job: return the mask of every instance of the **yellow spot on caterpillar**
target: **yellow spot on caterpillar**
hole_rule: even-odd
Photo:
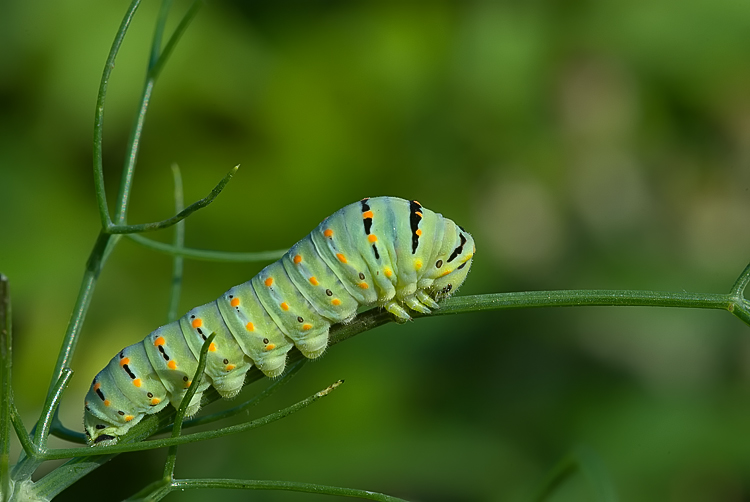
[[[108,407],[109,405],[110,407],[110,401],[108,400],[104,400],[104,405]]]
[[[135,417],[132,415],[126,415],[124,418],[125,421],[128,422],[134,419]]]
[[[238,307],[240,304],[240,299],[236,297],[230,301],[230,305],[233,307]]]
[[[254,331],[254,326],[252,322],[248,322],[245,327],[249,331]]]
[[[423,217],[423,214],[421,212],[417,211],[414,213],[420,217]]]
[[[267,351],[273,350],[275,348],[275,344],[268,344],[265,349]]]
[[[282,302],[280,305],[281,309],[285,311],[288,311],[289,309],[289,307],[287,303],[286,302]]]
[[[311,329],[313,325],[306,323],[302,325],[302,330],[306,331]]]
[[[157,405],[162,401],[158,398],[152,398],[150,404],[153,406]]]
[[[199,318],[197,318],[192,321],[192,327],[196,329],[202,327],[202,320]]]
[[[421,260],[417,259],[414,263],[416,269],[418,270],[422,268],[423,264]]]
[[[100,389],[101,385],[100,383],[96,383],[95,385],[94,383],[93,389],[95,392]]]
[[[393,271],[389,268],[387,266],[384,270],[384,274],[389,278],[393,275]]]
[[[235,367],[235,365],[231,364],[229,364],[225,366],[226,371],[230,371],[234,369]]]
[[[184,388],[189,388],[191,386],[192,382],[193,381],[189,381],[185,384]]]
[[[333,235],[333,230],[329,228],[330,229],[326,229],[323,234],[324,234],[325,237],[331,238]]]
[[[309,278],[309,282],[314,286],[320,285],[317,279],[313,276]]]
[[[174,360],[170,360],[167,365],[169,369],[175,370],[177,366],[176,362]]]
[[[271,277],[269,277],[265,280],[264,284],[268,287],[270,287],[273,283],[273,278]]]
[[[141,387],[141,379],[138,378],[133,380],[133,385],[137,387]]]
[[[367,211],[362,214],[364,220],[365,219],[370,218],[370,219],[373,218],[373,212],[371,211]]]
[[[123,366],[129,364],[130,360],[127,357],[120,360],[120,366]]]
[[[347,259],[346,258],[343,254],[339,253],[337,253],[336,256],[339,260],[340,262],[345,264],[347,263]]]
[[[446,270],[441,274],[440,275],[439,277],[442,277],[448,275],[452,271],[448,269]]]
[[[333,305],[337,306],[341,304],[341,302],[338,298],[334,298],[331,302]]]
[[[212,352],[214,352],[218,349],[217,348],[216,344],[212,342],[210,345],[208,350]]]
[[[295,264],[299,264],[302,260],[302,257],[299,255],[295,255],[293,259],[293,261]]]
[[[414,200],[413,202],[419,206],[421,207],[422,206],[421,203],[417,202],[419,201]]]
[[[154,342],[154,345],[158,347],[159,346],[161,346],[165,344],[165,340],[163,337],[159,336]]]
[[[376,236],[373,234],[372,234],[368,236],[368,239],[371,244],[372,243],[376,242],[378,240]]]
[[[417,236],[421,236],[422,235],[422,231],[421,229],[417,229],[415,232],[415,233]]]
[[[368,289],[369,287],[368,283],[362,282],[357,285],[362,289]]]

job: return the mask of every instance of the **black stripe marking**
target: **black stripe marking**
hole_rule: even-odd
[[[170,360],[170,357],[166,354],[165,350],[162,345],[159,345],[158,348],[162,355],[165,360],[168,361]]]
[[[379,260],[379,253],[377,248],[375,244],[372,245],[372,246],[376,260]]]
[[[95,390],[96,393],[100,398],[103,402],[104,401],[106,400],[104,395],[100,388]]]
[[[127,364],[126,364],[122,366],[123,368],[127,373],[130,377],[132,379],[136,379],[136,375],[130,370]]]
[[[421,206],[418,202],[414,201],[410,201],[410,224],[412,235],[412,254],[415,254],[418,247],[419,241],[419,236],[417,233],[422,216],[417,213],[421,213]]]
[[[365,233],[367,235],[371,234],[372,218],[363,218]],[[361,202],[361,209],[363,213],[370,211],[370,205],[366,202],[370,199],[363,199]]]
[[[365,212],[371,209],[367,201],[370,199],[368,198],[364,198],[366,199],[362,199],[361,202],[362,212]]]
[[[460,253],[462,253],[464,245],[467,241],[464,235],[461,232],[460,237],[460,245],[454,249],[448,260],[448,262],[450,262],[456,258]]]
[[[469,261],[465,262],[458,267],[457,268],[456,270],[460,270],[465,267],[468,262]]]

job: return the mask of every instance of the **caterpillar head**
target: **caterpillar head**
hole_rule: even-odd
[[[441,253],[433,267],[433,272],[436,277],[430,289],[432,296],[437,300],[448,298],[463,284],[469,272],[475,252],[475,244],[471,235],[457,226],[456,241],[445,243]]]
[[[92,446],[102,445],[106,446],[116,444],[120,435],[124,433],[121,428],[108,422],[100,418],[93,413],[87,402],[84,415],[84,428],[88,444]]]

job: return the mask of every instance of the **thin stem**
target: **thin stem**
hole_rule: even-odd
[[[221,192],[237,171],[240,166],[235,166],[222,179],[206,197],[195,202],[174,216],[170,218],[157,222],[133,225],[127,225],[121,224],[109,226],[106,231],[110,234],[126,234],[140,232],[152,231],[169,227],[184,219],[194,212],[209,205]],[[126,208],[128,194],[124,193],[124,201],[120,205],[121,210],[118,210],[118,215],[122,214],[122,208]]]
[[[171,438],[175,439],[180,437],[184,417],[189,405],[198,389],[205,370],[208,349],[216,336],[216,333],[211,333],[203,343],[200,353],[198,365],[194,374],[188,390],[183,397],[176,413],[174,424],[172,431]],[[164,479],[172,480],[176,458],[178,445],[169,446],[168,454],[163,475]]]
[[[0,445],[1,449],[0,454],[0,499],[4,500],[6,495],[10,493],[11,487],[9,454],[10,450],[10,440],[11,420],[10,411],[12,404],[12,389],[11,385],[12,363],[12,314],[9,283],[8,278],[0,273]]]
[[[578,472],[582,474],[593,493],[592,499],[602,502],[617,502],[617,497],[614,487],[603,463],[595,452],[585,446],[578,446],[555,466],[549,474],[534,498],[534,502],[544,502],[566,481]]]
[[[183,428],[193,427],[210,423],[228,418],[236,415],[245,411],[251,407],[256,405],[274,393],[280,387],[289,382],[299,371],[304,365],[307,359],[303,359],[291,364],[281,377],[275,380],[260,393],[244,403],[233,408],[184,422]]]
[[[100,83],[96,105],[94,125],[93,155],[94,161],[94,174],[95,190],[102,228],[107,228],[112,224],[107,203],[103,172],[102,138],[103,134],[104,107],[109,80],[115,65],[116,58],[125,36],[141,0],[133,0],[122,21],[112,45],[105,65]]]
[[[736,281],[731,290],[731,293],[737,296],[737,297],[744,298],[744,292],[747,286],[750,281],[750,264],[748,264]]]
[[[85,449],[87,456],[102,455],[147,450],[189,443],[221,437],[257,428],[282,419],[307,407],[319,399],[328,395],[344,382],[340,380],[325,389],[295,404],[276,412],[252,421],[215,430],[149,441],[134,443]],[[49,460],[69,458],[81,454],[83,449],[79,448],[63,449],[50,450],[43,455],[44,460]]]
[[[175,255],[173,258],[172,271],[172,282],[170,290],[170,297],[167,318],[167,322],[171,322],[177,320],[183,274],[184,257]],[[183,186],[181,172],[177,164],[173,164],[172,169],[174,188],[175,213],[180,213],[184,208]],[[175,247],[183,247],[185,238],[185,220],[176,223],[173,243]]]
[[[244,253],[215,251],[180,247],[163,243],[149,239],[139,234],[127,234],[127,237],[140,244],[163,253],[198,260],[221,262],[245,262],[268,261],[277,260],[285,254],[288,249],[259,252],[250,252]]]
[[[306,483],[283,481],[259,480],[217,479],[187,479],[173,481],[167,490],[156,498],[149,497],[149,500],[159,500],[172,491],[183,491],[189,489],[233,489],[256,490],[275,490],[322,494],[387,502],[406,502],[406,500],[384,494],[370,491]],[[144,500],[141,498],[131,498],[127,501]],[[137,495],[140,496],[145,495],[144,490]]]
[[[148,65],[148,69],[149,73],[158,60],[161,50],[163,36],[169,12],[172,5],[172,0],[163,0],[161,6],[156,23],[155,28]]]
[[[49,394],[45,403],[44,408],[45,412],[41,420],[37,426],[34,437],[34,442],[41,451],[45,451],[47,441],[55,410],[57,410],[62,394],[66,388],[73,374],[73,370],[69,368],[64,368],[61,376],[55,386],[52,393]]]
[[[159,75],[180,39],[204,2],[201,0],[194,0],[176,28],[156,61],[152,60],[152,64],[149,71],[155,78]]]
[[[23,424],[21,417],[11,398],[11,405],[9,408],[11,421],[17,436],[25,453],[29,459],[35,459],[39,453],[38,450],[32,441],[28,432]],[[14,467],[14,474],[17,472],[20,464],[16,464]],[[18,475],[13,477],[19,479]]]

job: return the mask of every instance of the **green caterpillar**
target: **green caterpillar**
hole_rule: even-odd
[[[85,431],[90,444],[113,444],[146,415],[157,413],[169,403],[178,408],[197,368],[200,349],[208,334],[217,333],[209,349],[205,373],[187,411],[188,417],[198,411],[202,392],[212,384],[223,397],[233,397],[241,390],[246,372],[254,365],[270,378],[280,375],[285,368],[287,352],[295,345],[306,358],[318,358],[327,348],[329,328],[332,324],[352,321],[360,306],[380,305],[402,321],[410,319],[407,309],[424,313],[439,307],[436,301],[449,296],[463,283],[469,271],[475,248],[471,235],[450,220],[423,207],[417,202],[391,197],[365,198],[340,209],[294,246],[278,261],[266,267],[252,279],[231,289],[213,302],[194,308],[178,320],[157,329],[140,342],[125,348],[96,376],[86,397],[84,419]]]

